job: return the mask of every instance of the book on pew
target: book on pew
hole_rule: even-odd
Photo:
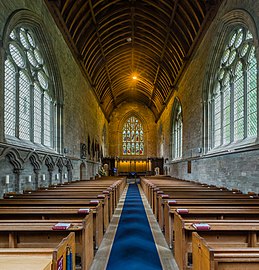
[[[177,204],[177,201],[175,200],[168,200],[168,205],[171,206],[169,205],[173,205]]]
[[[72,224],[70,223],[59,223],[55,224],[52,228],[52,230],[66,230],[70,228]]]
[[[163,199],[168,198],[169,198],[169,195],[167,194],[162,194],[161,196]]]
[[[192,226],[198,231],[206,231],[210,230],[210,225],[206,223],[193,223]]]
[[[177,213],[182,214],[188,214],[189,212],[189,210],[185,208],[179,208],[175,211],[177,211]]]
[[[81,214],[89,214],[90,213],[90,209],[88,208],[80,208],[79,210],[78,208],[78,213]]]
[[[91,200],[90,203],[92,205],[98,205],[99,204],[99,200]]]

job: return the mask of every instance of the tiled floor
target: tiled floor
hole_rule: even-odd
[[[116,209],[110,224],[105,234],[102,242],[96,254],[92,265],[91,270],[105,270],[108,262],[109,256],[118,225],[120,216],[122,211],[127,191],[127,187],[126,187],[120,199],[120,201]],[[164,237],[156,220],[149,205],[145,196],[140,186],[140,191],[142,199],[146,212],[150,225],[153,235],[157,248],[161,262],[164,270],[178,270],[178,268],[173,257],[171,250],[169,249]]]

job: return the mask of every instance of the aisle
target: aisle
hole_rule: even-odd
[[[171,251],[168,247],[162,233],[143,192],[136,184],[130,184],[125,189],[121,197],[117,208],[99,249],[98,249],[92,265],[91,270],[132,270],[136,269],[147,270],[178,270],[178,269]]]
[[[107,270],[121,269],[128,270],[132,270],[136,269],[147,270],[155,269],[158,270],[162,269],[159,257],[149,224],[142,201],[138,187],[136,184],[130,184],[128,190],[118,227],[115,237],[110,256],[107,267]]]

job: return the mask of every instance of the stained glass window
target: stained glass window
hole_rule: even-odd
[[[214,87],[211,93],[209,102],[210,106],[210,110],[209,114],[212,116],[211,123],[211,137],[210,148],[212,149],[220,146],[224,146],[241,141],[247,138],[257,136],[257,81],[258,77],[257,68],[257,60],[255,54],[255,50],[252,33],[244,27],[237,27],[229,35],[223,51],[215,80]]]
[[[44,145],[49,147],[53,147],[54,138],[53,137],[53,119],[55,119],[54,112],[54,103],[51,94],[50,80],[47,67],[36,38],[32,31],[27,28],[17,27],[10,34],[6,53],[4,91],[4,122],[5,134],[25,140]]]
[[[123,155],[144,155],[144,136],[143,127],[140,121],[136,117],[132,116],[133,117],[128,118],[123,127],[122,134]]]

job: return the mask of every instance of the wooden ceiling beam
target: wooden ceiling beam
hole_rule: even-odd
[[[160,72],[162,61],[163,63],[165,51],[167,47],[168,42],[171,30],[172,27],[174,22],[176,11],[178,3],[179,0],[177,0],[174,2],[174,6],[171,14],[170,21],[168,26],[166,35],[163,48],[161,52],[160,61],[158,64],[156,72],[153,83],[154,87],[152,91],[150,99],[149,104],[148,106],[150,107],[153,97],[154,99],[155,92],[157,88],[156,86],[158,77]]]
[[[98,23],[97,23],[93,7],[92,2],[92,0],[88,0],[90,8],[93,21],[93,22],[95,25],[95,29],[98,40],[98,41],[100,48],[102,56],[104,60],[105,69],[109,83],[109,87],[113,103],[114,103],[114,107],[117,107],[116,101],[114,96],[113,91],[112,82],[107,63],[106,58],[103,47],[100,36]]]

